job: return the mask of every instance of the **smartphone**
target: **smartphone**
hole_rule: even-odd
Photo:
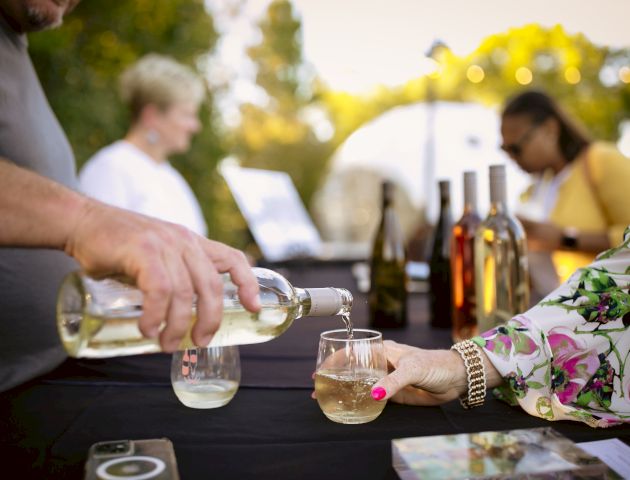
[[[155,439],[108,441],[95,443],[90,447],[85,467],[85,480],[146,480],[150,479],[161,480],[180,480],[179,476],[172,442],[165,438]]]

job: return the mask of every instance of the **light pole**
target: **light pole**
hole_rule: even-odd
[[[428,261],[432,246],[433,228],[430,215],[431,207],[436,202],[437,192],[435,178],[435,103],[437,95],[434,89],[433,81],[440,76],[440,66],[438,62],[439,51],[447,46],[441,40],[434,40],[428,51],[422,59],[423,66],[422,73],[425,77],[426,81],[425,101],[426,107],[426,117],[424,143],[424,154],[422,158],[423,163],[420,170],[423,176],[419,181],[418,186],[424,194],[426,200],[421,222],[409,241],[408,250],[410,259],[416,261]]]
[[[427,213],[432,212],[429,206],[434,204],[436,195],[435,168],[435,120],[436,110],[435,103],[437,99],[434,82],[440,75],[440,70],[438,61],[440,49],[449,48],[440,40],[436,38],[425,55],[426,58],[431,60],[435,65],[435,69],[427,75],[426,90],[426,109],[427,115],[425,145],[425,183],[424,188],[427,199]]]

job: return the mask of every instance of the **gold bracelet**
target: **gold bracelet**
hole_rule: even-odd
[[[480,348],[471,340],[464,340],[453,345],[451,349],[457,351],[463,359],[467,374],[468,390],[465,394],[460,397],[460,402],[463,407],[467,409],[478,406],[480,406],[484,403],[486,391],[486,374]]]

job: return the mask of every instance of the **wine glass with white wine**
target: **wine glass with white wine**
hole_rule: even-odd
[[[238,389],[241,375],[239,350],[237,346],[220,347],[190,348],[173,353],[171,369],[171,381],[174,392],[180,401],[188,407],[201,409],[216,408],[227,404],[234,396]]]
[[[349,337],[346,329],[323,332],[320,336],[319,348],[315,378],[315,390],[318,403],[324,414],[332,421],[347,424],[367,423],[377,418],[385,407],[386,401],[375,401],[371,395],[371,388],[378,380],[387,374],[387,362],[381,332],[362,329],[353,329],[353,336]]]

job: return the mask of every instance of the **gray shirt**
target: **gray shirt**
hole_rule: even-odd
[[[64,275],[77,267],[76,263],[62,252],[52,250],[0,248],[0,392],[8,389],[53,369],[64,360],[65,355],[61,346],[55,323],[55,299],[57,290]],[[15,33],[0,15],[0,156],[20,166],[30,169],[76,190],[75,164],[71,147],[47,101],[28,55],[26,37]]]

